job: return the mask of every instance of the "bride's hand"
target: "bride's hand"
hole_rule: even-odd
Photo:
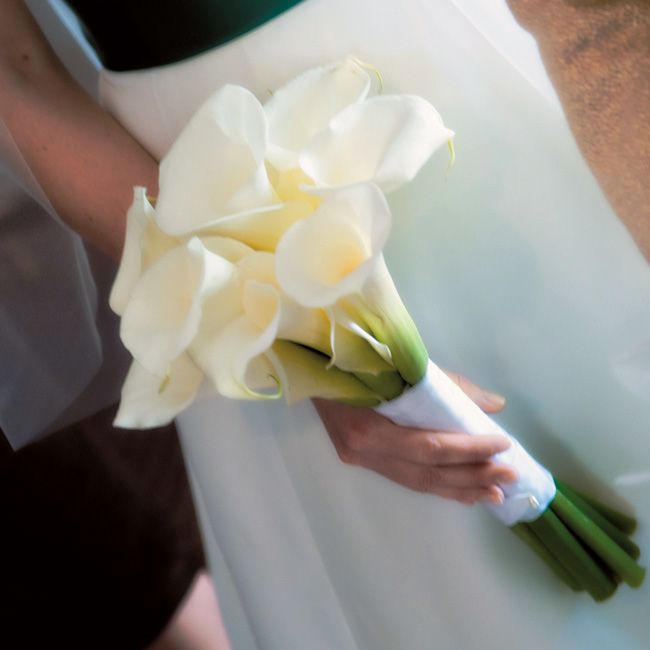
[[[389,479],[416,491],[430,493],[469,504],[479,501],[502,503],[503,491],[497,486],[517,479],[516,470],[489,460],[493,455],[508,448],[510,444],[507,438],[497,435],[472,436],[451,432],[429,431],[398,426],[371,409],[359,408],[316,398],[314,404],[331,438],[339,457],[344,463],[361,466],[374,471]],[[485,391],[460,375],[447,373],[476,404],[489,413],[499,412],[506,402],[502,397]]]

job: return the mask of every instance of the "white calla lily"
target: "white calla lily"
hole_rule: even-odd
[[[280,317],[280,299],[277,291],[273,286],[252,280],[248,280],[243,283],[240,298],[241,313],[231,320],[214,336],[197,339],[192,349],[203,370],[212,380],[220,394],[230,398],[261,399],[278,398],[281,394],[280,390],[274,393],[258,392],[248,385],[247,378],[250,364],[260,355],[264,354],[275,341]]]
[[[314,180],[317,188],[343,186],[358,183],[373,182],[387,193],[413,179],[435,150],[450,140],[455,134],[445,127],[440,116],[433,106],[421,97],[405,95],[376,96],[347,107],[331,119],[327,128],[315,137],[300,153],[300,166],[305,173]]]
[[[122,315],[135,285],[143,272],[160,257],[173,247],[177,245],[178,241],[160,230],[155,223],[155,211],[146,195],[146,187],[134,187],[134,195],[132,204],[127,212],[126,223],[125,241],[119,268],[110,294],[109,305],[116,314]]]
[[[240,86],[228,85],[218,91],[203,104],[184,129],[160,165],[159,192],[156,209],[158,223],[165,232],[176,235],[192,232],[223,217],[264,207],[278,202],[267,175],[264,160],[267,147],[268,131],[267,119],[262,106],[252,93]]]
[[[289,228],[277,246],[276,257],[276,272],[279,283],[283,290],[297,302],[305,307],[326,307],[333,304],[341,297],[359,292],[371,274],[388,237],[391,223],[390,211],[383,195],[375,186],[368,184],[347,188],[329,196],[313,214]]]
[[[145,272],[134,288],[121,320],[121,339],[135,359],[153,375],[164,375],[170,365],[190,344],[197,334],[202,316],[202,305],[208,296],[227,284],[233,272],[233,265],[223,258],[209,252],[196,237],[182,246],[178,246],[167,253]]]
[[[191,360],[187,354],[183,354],[171,364],[165,378],[150,373],[136,361],[133,362],[122,388],[120,405],[114,423],[117,427],[142,429],[162,426],[172,421],[174,417],[192,403],[197,394],[203,379],[203,374]]]
[[[298,167],[298,153],[317,133],[326,128],[331,118],[349,105],[364,100],[370,90],[371,79],[364,67],[351,57],[343,61],[312,69],[298,76],[276,91],[264,106],[269,122],[269,144],[268,159],[278,170],[288,170]]]

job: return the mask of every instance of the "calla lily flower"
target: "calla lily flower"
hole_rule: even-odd
[[[391,214],[383,194],[374,185],[366,184],[343,189],[328,197],[313,214],[290,227],[278,244],[276,254],[276,271],[281,288],[298,303],[307,307],[329,307],[342,297],[359,292],[365,284],[381,255],[390,230]]]
[[[193,238],[184,245],[176,247],[164,255],[144,273],[132,290],[130,299],[123,313],[120,334],[123,342],[136,360],[149,372],[157,376],[163,376],[172,362],[186,350],[197,334],[201,320],[203,302],[211,295],[227,284],[233,272],[233,265],[223,258],[208,251],[198,238]]]
[[[191,119],[161,163],[159,182],[160,190],[157,202],[157,219],[161,229],[173,235],[195,232],[207,224],[238,213],[249,213],[279,202],[269,181],[264,162],[268,138],[268,123],[262,106],[252,93],[239,86],[227,85],[211,96]]]
[[[337,324],[364,340],[391,368],[396,369],[407,382],[419,373],[419,379],[428,359],[424,346],[393,284],[382,254],[391,223],[391,215],[382,193],[373,185],[366,184],[339,190],[328,197],[311,216],[293,225],[278,244],[276,255],[276,265],[278,281],[283,290],[302,306],[327,308],[334,328]]]
[[[298,76],[276,91],[270,100],[265,103],[264,109],[268,118],[270,137],[268,159],[275,168],[282,171],[287,171],[298,167],[299,152],[320,132],[327,128],[329,122],[339,112],[350,105],[364,100],[370,91],[371,79],[364,67],[351,57],[343,61],[312,69]]]
[[[332,118],[327,127],[310,141],[301,152],[299,160],[301,169],[313,180],[317,188],[335,187],[368,182],[374,183],[385,192],[393,191],[413,179],[435,150],[449,141],[455,134],[445,127],[439,114],[429,102],[418,96],[393,95],[376,97],[350,105]]]
[[[162,426],[172,421],[174,417],[194,401],[203,380],[203,374],[191,360],[187,354],[181,354],[169,367],[167,374],[163,377],[149,373],[137,361],[133,362],[123,386],[120,404],[114,423],[117,427],[141,429]]]

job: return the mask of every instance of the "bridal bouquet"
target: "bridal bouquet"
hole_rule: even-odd
[[[477,407],[432,361],[393,283],[382,254],[393,220],[384,195],[410,181],[438,148],[451,142],[452,135],[432,105],[418,96],[381,94],[381,78],[354,58],[306,72],[275,92],[264,105],[244,87],[229,85],[219,90],[196,112],[161,164],[159,195],[153,207],[143,188],[137,188],[128,216],[125,249],[111,297],[111,306],[121,317],[121,335],[134,360],[124,385],[116,425],[140,428],[165,424],[192,402],[203,385],[229,398],[260,399],[323,397],[361,406],[370,406],[399,424],[430,429],[456,430],[471,434],[507,433]],[[526,541],[573,590],[586,590],[596,601],[609,597],[621,580],[635,587],[641,584],[645,570],[636,563],[640,551],[628,536],[634,529],[634,520],[558,482],[511,437],[511,447],[497,457],[518,470],[518,482],[503,486],[504,503],[487,507]]]

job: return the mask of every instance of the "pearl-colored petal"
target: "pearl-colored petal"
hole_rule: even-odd
[[[356,183],[373,182],[386,193],[413,179],[435,150],[453,137],[453,132],[446,128],[434,107],[421,97],[402,95],[388,96],[378,96],[352,105],[342,111],[330,121],[328,128],[315,137],[300,154],[300,165],[304,172],[314,180],[317,186],[342,186]]]
[[[293,225],[279,242],[276,254],[276,271],[279,284],[285,292],[300,304],[307,307],[325,307],[333,304],[341,297],[360,292],[381,253],[389,234],[391,219],[389,208],[381,192],[374,185],[360,185],[342,190],[328,197],[311,216]]]
[[[230,398],[254,399],[277,398],[280,392],[270,394],[257,392],[247,384],[247,374],[249,366],[254,359],[268,350],[275,340],[280,316],[280,300],[276,290],[271,286],[249,281],[245,290],[253,295],[244,298],[244,302],[265,304],[254,315],[262,318],[262,322],[254,322],[248,314],[243,314],[231,321],[214,338],[202,342],[200,347],[195,345],[194,354],[206,374],[211,378],[220,394]]]
[[[264,107],[269,121],[269,138],[270,142],[268,158],[275,167],[282,170],[297,167],[298,153],[316,134],[326,127],[330,119],[344,108],[365,98],[370,90],[370,76],[354,59],[349,58],[344,61],[312,69],[295,78],[276,91]]]
[[[127,304],[133,288],[141,274],[141,239],[149,221],[149,215],[153,213],[153,209],[146,197],[146,189],[142,187],[135,187],[133,201],[127,213],[126,222],[125,241],[119,268],[109,298],[109,305],[116,314],[122,315]]]
[[[244,88],[228,85],[216,92],[194,115],[161,163],[159,183],[160,189],[156,209],[158,223],[163,230],[171,234],[183,234],[197,230],[204,224],[239,211],[249,210],[276,203],[277,199],[266,174],[264,159],[267,146],[267,121],[263,108],[254,95]]]
[[[233,266],[226,260],[210,253],[196,237],[186,244],[171,250],[146,271],[134,288],[131,298],[124,312],[121,324],[121,336],[124,343],[134,357],[150,372],[157,375],[164,374],[170,363],[178,357],[189,345],[197,333],[202,315],[202,303],[206,297],[227,283],[233,272]]]
[[[313,210],[310,204],[305,202],[291,202],[293,203],[280,204],[249,212],[222,218],[203,224],[202,229],[204,233],[216,234],[236,239],[255,249],[267,251],[273,251],[281,237],[292,224],[310,214]]]
[[[137,361],[133,362],[122,388],[122,397],[114,425],[119,427],[144,429],[166,425],[170,422],[194,400],[203,379],[203,374],[190,359],[187,355],[182,355],[172,363],[166,376],[162,377],[149,373]]]

